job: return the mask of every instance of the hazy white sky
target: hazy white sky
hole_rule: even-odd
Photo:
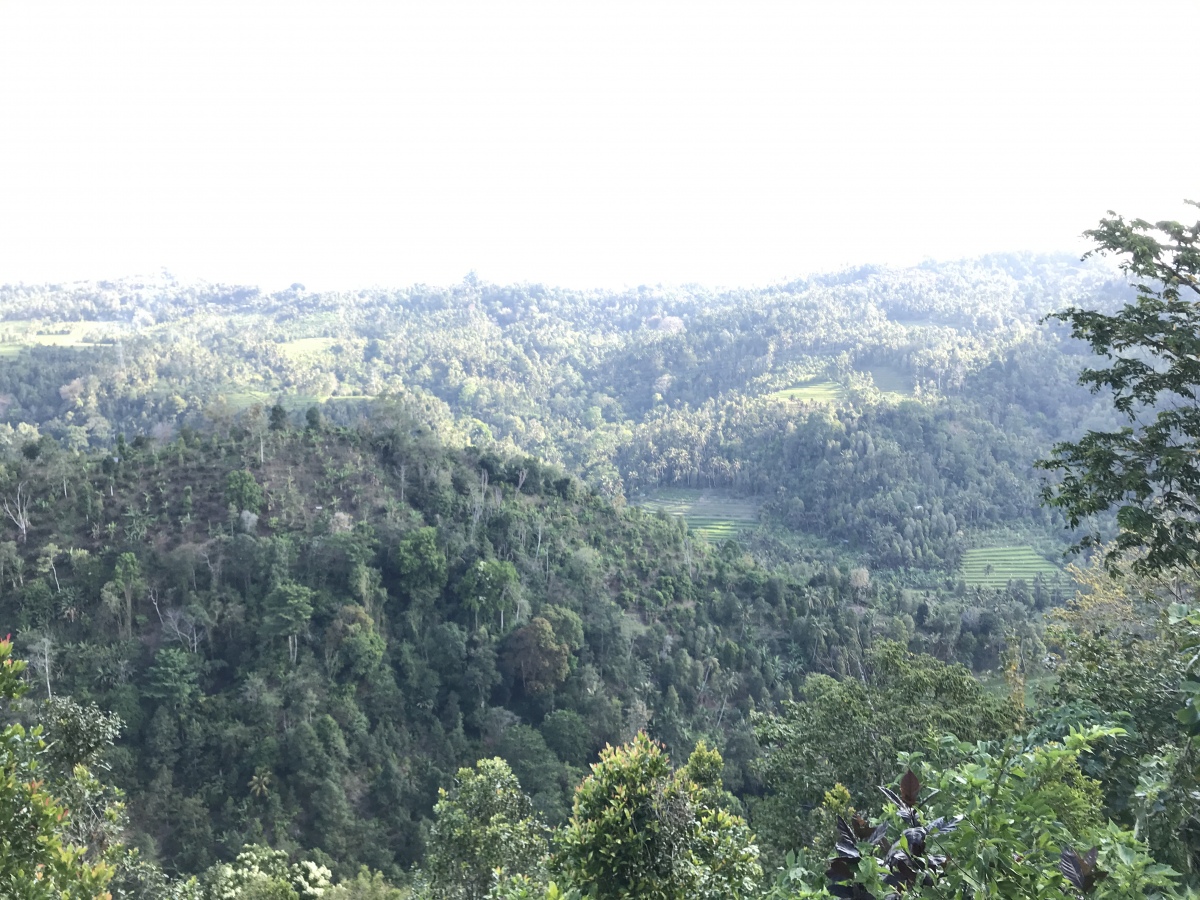
[[[0,0],[0,281],[111,277],[168,268],[176,274],[275,286],[301,280],[311,288],[458,281],[471,268],[487,280],[614,286],[662,281],[753,284],[860,262],[906,262],[1011,249],[1082,249],[1079,233],[1111,208],[1140,217],[1186,217],[1182,197],[1200,197],[1200,118],[1193,107],[1200,2],[996,2],[584,3],[328,2],[66,3]]]

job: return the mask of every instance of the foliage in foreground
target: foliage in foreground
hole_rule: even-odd
[[[643,733],[622,748],[606,747],[591,774],[577,789],[572,818],[562,834],[556,863],[566,881],[597,900],[671,900],[753,897],[760,872],[757,849],[744,821],[724,808],[725,796],[721,788],[721,754],[700,743],[684,767],[672,773],[665,751]]]
[[[1045,490],[1047,502],[1064,510],[1072,526],[1095,520],[1091,517],[1115,507],[1120,532],[1105,557],[1114,568],[1130,550],[1144,550],[1131,564],[1140,573],[1163,571],[1174,566],[1195,567],[1200,561],[1200,461],[1194,449],[1200,437],[1200,406],[1196,404],[1200,365],[1200,223],[1128,221],[1114,214],[1086,233],[1098,244],[1093,253],[1117,255],[1125,272],[1136,281],[1137,299],[1113,314],[1073,306],[1050,316],[1070,324],[1072,336],[1087,342],[1095,353],[1109,360],[1105,367],[1084,369],[1079,381],[1094,391],[1112,391],[1114,407],[1129,423],[1115,431],[1089,431],[1079,441],[1058,443],[1049,458],[1038,463],[1042,468],[1061,473],[1061,481]],[[1092,530],[1080,546],[1098,546],[1101,537]]]
[[[1081,773],[1078,758],[1100,740],[1113,735],[1112,728],[1073,732],[1065,742],[1023,747],[1020,739],[971,745],[947,737],[942,750],[957,757],[956,763],[939,771],[915,755],[906,760],[926,776],[924,786],[911,768],[895,789],[881,788],[887,800],[878,826],[849,807],[840,812],[835,852],[825,873],[812,871],[810,861],[791,860],[774,892],[779,896],[806,898],[838,897],[853,900],[903,896],[974,898],[1039,898],[1069,900],[1083,894],[1098,898],[1146,897],[1150,900],[1180,896],[1176,871],[1154,861],[1134,832],[1103,819],[1097,784]]]
[[[965,743],[947,735],[898,756],[915,774],[883,793],[884,804],[835,784],[813,818],[837,830],[834,864],[824,869],[810,854],[790,857],[773,885],[763,885],[756,842],[743,821],[728,811],[732,798],[721,788],[722,757],[701,743],[683,767],[673,771],[662,747],[641,733],[625,747],[608,747],[578,790],[569,824],[549,836],[506,762],[492,758],[459,772],[455,788],[442,793],[417,894],[438,900],[567,900],[588,896],[603,900],[766,897],[776,900],[831,897],[870,900],[903,892],[903,896],[1068,898],[1077,896],[1171,898],[1180,896],[1180,878],[1171,866],[1158,862],[1136,830],[1107,817],[1120,784],[1096,781],[1087,770],[1128,734],[1118,727],[1073,728],[1055,740],[1045,720],[1028,736]],[[403,894],[368,872],[334,887],[327,867],[265,846],[247,846],[233,863],[213,866],[197,881],[171,881],[132,857],[120,858],[112,889],[117,900],[396,900]],[[892,740],[905,734],[905,713],[927,733],[941,722],[919,706],[945,702],[944,714],[972,722],[990,708],[985,697],[964,688],[920,695],[913,686],[955,685],[963,672],[883,645],[879,669],[891,672],[887,684],[909,686],[896,696],[879,691],[870,702],[900,704],[878,727]],[[40,747],[41,757],[60,766],[111,743],[112,723],[81,717],[67,700],[54,707],[54,745]],[[1094,643],[1064,646],[1063,689],[1083,695],[1098,688],[1087,679]],[[817,746],[803,728],[771,731],[782,758],[804,759]],[[76,825],[56,815],[46,834],[60,842]],[[11,663],[4,672],[19,693],[20,663]],[[871,770],[851,755],[843,762],[847,773]],[[110,876],[111,868],[94,866],[72,877]],[[1174,725],[1138,714],[1159,735]],[[89,852],[82,842],[66,856],[78,860]],[[15,892],[14,897],[56,896]]]
[[[0,729],[0,895],[15,900],[37,900],[71,896],[83,898],[104,897],[113,869],[109,859],[90,857],[86,844],[71,841],[72,836],[80,836],[75,827],[80,824],[49,789],[50,749],[42,738],[39,726],[29,730],[15,721]],[[12,658],[12,640],[0,640],[0,701],[7,709],[28,690],[22,678],[26,663]],[[73,774],[80,780],[90,779],[86,769]]]
[[[979,681],[961,666],[949,666],[927,655],[910,653],[897,643],[882,640],[867,651],[861,677],[838,681],[823,675],[809,675],[798,700],[783,704],[779,715],[759,714],[754,719],[756,737],[763,752],[759,764],[769,794],[754,805],[754,820],[766,845],[779,855],[813,841],[821,824],[813,814],[832,785],[843,785],[855,803],[863,803],[874,797],[875,789],[894,769],[897,754],[931,747],[946,733],[971,741],[1000,738],[1014,727],[1018,712],[1010,702],[986,695]]]
[[[434,810],[435,818],[423,871],[429,882],[424,894],[432,900],[483,900],[491,891],[496,870],[535,875],[543,867],[548,846],[546,826],[534,815],[532,804],[509,767],[501,758],[481,759],[473,768],[459,769],[453,791],[442,790]]]

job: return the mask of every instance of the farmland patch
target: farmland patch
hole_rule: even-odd
[[[683,517],[692,530],[714,543],[738,538],[758,525],[758,505],[754,501],[739,497],[727,491],[708,489],[661,488],[652,492],[637,504],[650,511],[659,511]]]
[[[1035,552],[1031,546],[1026,546],[975,548],[965,551],[959,573],[968,586],[976,586],[992,588],[1005,588],[1010,580],[1024,579],[1030,586],[1038,574],[1049,584],[1065,581],[1067,576],[1060,569]]]

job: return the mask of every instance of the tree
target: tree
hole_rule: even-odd
[[[121,636],[128,640],[132,636],[133,609],[134,598],[145,586],[141,573],[140,565],[134,553],[126,552],[120,555],[114,568],[113,580],[104,586],[101,593],[106,605],[117,615]]]
[[[673,772],[664,749],[640,732],[632,742],[619,748],[605,747],[591,774],[577,789],[572,817],[561,839],[558,863],[567,880],[585,895],[600,900],[690,900],[694,898],[735,898],[751,895],[761,871],[757,861],[758,851],[743,820],[721,807],[719,786],[722,763],[719,753],[700,744],[685,767]]]
[[[47,632],[26,632],[22,637],[29,656],[28,665],[44,681],[47,699],[53,698],[52,683],[57,647],[53,634]]]
[[[0,503],[3,507],[5,513],[17,528],[21,542],[25,542],[30,524],[28,512],[32,497],[30,490],[24,481],[16,485],[15,492],[0,497]]]
[[[388,884],[379,872],[372,873],[365,869],[360,870],[352,881],[345,881],[331,888],[322,895],[322,900],[406,900],[411,894]]]
[[[225,864],[213,866],[204,876],[202,897],[206,900],[316,900],[325,896],[331,885],[331,872],[324,866],[305,860],[289,865],[287,853],[259,845],[245,845],[232,865]]]
[[[313,594],[311,588],[292,582],[283,582],[274,587],[266,599],[267,616],[265,620],[268,627],[276,634],[287,638],[290,662],[294,665],[297,659],[299,635],[304,631],[313,612],[312,600]]]
[[[1119,535],[1102,553],[1109,572],[1116,575],[1127,562],[1135,574],[1187,579],[1200,567],[1200,229],[1200,222],[1190,226],[1171,221],[1125,220],[1112,213],[1087,235],[1099,245],[1093,253],[1119,255],[1121,269],[1135,282],[1136,298],[1114,315],[1072,307],[1051,316],[1070,325],[1072,334],[1110,361],[1106,367],[1085,369],[1078,380],[1095,391],[1112,390],[1114,407],[1129,423],[1115,432],[1089,431],[1080,441],[1059,443],[1039,467],[1060,474],[1062,480],[1043,489],[1046,502],[1063,510],[1074,528],[1115,507]],[[1200,736],[1200,683],[1195,679],[1200,641],[1200,610],[1176,602],[1171,608],[1172,631],[1182,638],[1174,664],[1148,670],[1170,685],[1182,672],[1185,706],[1177,713],[1188,739],[1178,752],[1162,752],[1140,761],[1139,795],[1163,798],[1189,792],[1199,774],[1192,753]],[[1091,656],[1115,654],[1103,634],[1076,648]],[[1198,865],[1195,852],[1166,841],[1190,870]],[[1101,536],[1093,526],[1074,549],[1100,546]],[[1174,824],[1183,835],[1195,836],[1195,820],[1189,817]]]
[[[252,472],[248,470],[236,470],[228,473],[226,481],[226,501],[240,511],[246,511],[257,514],[263,503],[263,493]]]
[[[190,705],[191,701],[200,693],[197,668],[194,656],[178,648],[168,647],[159,650],[148,673],[148,683],[145,688],[146,696],[156,699],[173,708],[182,709]]]
[[[1085,232],[1098,246],[1088,254],[1117,254],[1122,270],[1135,282],[1136,298],[1113,315],[1072,306],[1049,317],[1070,324],[1072,336],[1084,341],[1110,364],[1083,370],[1078,381],[1095,391],[1112,390],[1114,407],[1130,423],[1116,431],[1089,431],[1080,441],[1057,443],[1039,468],[1062,475],[1060,481],[1044,488],[1047,503],[1063,510],[1072,528],[1091,522],[1093,515],[1115,508],[1120,532],[1105,559],[1114,570],[1133,549],[1145,550],[1131,565],[1138,572],[1164,571],[1174,566],[1200,567],[1200,308],[1200,223],[1189,226],[1172,221],[1125,220],[1112,212],[1096,229]],[[1097,546],[1102,539],[1093,526],[1075,548]]]
[[[15,900],[49,900],[62,897],[100,898],[106,895],[105,887],[112,875],[112,866],[104,860],[92,862],[86,859],[86,848],[72,843],[66,835],[72,816],[57,797],[47,788],[46,769],[50,762],[47,745],[40,737],[40,729],[27,730],[14,722],[0,728],[0,820],[5,824],[0,830],[0,895]],[[23,662],[12,659],[12,642],[0,640],[0,700],[7,705],[22,696],[26,690],[21,675],[25,667]]]
[[[36,567],[39,574],[50,574],[53,578],[56,592],[62,591],[58,576],[55,561],[62,551],[55,543],[51,542],[43,546],[37,558]]]
[[[573,766],[584,767],[592,756],[592,747],[591,734],[587,724],[579,713],[570,709],[560,709],[548,714],[542,722],[541,730],[547,744],[560,760]]]
[[[429,878],[430,895],[437,900],[481,900],[489,895],[496,870],[501,869],[514,874],[530,874],[541,865],[547,850],[544,825],[533,815],[532,804],[509,767],[501,758],[479,760],[474,768],[463,768],[458,771],[452,791],[439,790],[439,799],[434,808],[435,821],[430,834],[425,870]]]
[[[519,583],[518,573],[512,563],[505,561],[491,559],[479,560],[470,568],[460,584],[460,592],[464,606],[474,612],[475,628],[479,628],[479,617],[481,612],[488,616],[498,613],[501,617],[501,625],[503,629],[503,610],[508,596],[517,590]]]
[[[84,860],[118,862],[118,872],[132,860],[120,844],[128,823],[125,813],[122,792],[101,782],[93,771],[108,769],[103,759],[120,734],[122,722],[119,716],[103,711],[93,703],[82,705],[66,697],[55,697],[44,702],[30,712],[43,730],[45,764],[44,776],[53,794],[71,813],[62,822],[62,835],[68,843],[84,850]]]
[[[173,879],[156,863],[147,860],[135,853],[130,853],[122,862],[110,883],[110,887],[114,900],[206,900],[200,894],[200,886],[195,877]]]
[[[1200,813],[1192,799],[1200,789],[1200,771],[1196,766],[1196,747],[1189,745],[1188,725],[1196,721],[1192,696],[1180,711],[1180,694],[1190,695],[1187,668],[1200,642],[1200,631],[1177,618],[1163,616],[1165,600],[1181,587],[1176,579],[1125,574],[1115,578],[1105,572],[1099,553],[1087,568],[1069,569],[1081,590],[1073,600],[1050,615],[1046,641],[1054,650],[1054,681],[1038,690],[1034,732],[1041,739],[1065,740],[1073,729],[1117,723],[1124,733],[1096,742],[1079,758],[1083,772],[1101,784],[1107,816],[1124,826],[1135,827],[1156,858],[1194,879],[1200,870]]]
[[[337,675],[343,673],[354,679],[366,678],[382,661],[386,648],[386,641],[376,630],[372,619],[362,607],[353,605],[343,606],[334,621],[327,629],[325,643],[326,665],[331,674]]]
[[[24,561],[19,553],[16,543],[12,541],[0,542],[0,591],[5,580],[9,581],[14,590],[23,584],[22,572],[24,567]]]
[[[288,428],[289,420],[287,412],[285,408],[278,402],[271,407],[269,414],[269,430],[274,431],[284,431]]]
[[[393,557],[395,567],[410,601],[407,616],[413,631],[420,636],[424,621],[447,583],[447,558],[437,544],[438,533],[435,527],[423,527],[407,534],[400,540]]]
[[[504,658],[505,667],[509,672],[520,676],[522,686],[525,691],[536,694],[552,690],[564,681],[569,673],[570,647],[558,640],[549,622],[542,617],[535,617],[526,625],[514,632],[506,643]]]

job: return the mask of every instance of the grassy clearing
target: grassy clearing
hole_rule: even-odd
[[[906,312],[899,312],[892,310],[887,310],[886,313],[889,320],[902,325],[913,328],[931,327],[935,326],[939,323],[931,315],[916,315]]]
[[[883,365],[877,365],[866,369],[872,376],[876,388],[882,392],[886,398],[897,400],[911,398],[914,394],[914,382],[912,376],[895,366]]]
[[[25,320],[0,321],[0,333],[4,338],[4,343],[0,343],[0,355],[12,355],[19,351],[20,346],[42,346],[87,347],[119,337],[123,330],[123,323],[104,321],[57,322],[34,322]]]
[[[9,339],[23,340],[25,334],[31,330],[34,324],[31,320],[8,319],[6,320],[0,320],[0,335],[4,335]]]
[[[230,407],[239,411],[246,409],[253,405],[258,404],[268,408],[274,403],[273,395],[267,392],[257,391],[243,391],[226,394],[226,400]]]
[[[640,505],[650,511],[661,511],[671,515],[682,516],[696,533],[715,543],[737,538],[758,525],[758,505],[753,501],[738,497],[728,492],[714,489],[702,490],[675,488],[663,488],[652,492]]]
[[[835,404],[845,398],[845,389],[840,385],[830,380],[814,377],[800,382],[788,388],[773,392],[767,395],[770,398],[787,401],[829,404]]]
[[[27,334],[25,339],[27,343],[35,345],[46,346],[74,347],[94,345],[100,335],[91,323],[78,324],[72,323],[69,330],[64,333],[50,334]]]
[[[295,360],[303,358],[309,358],[326,354],[332,346],[338,342],[337,338],[321,337],[315,338],[300,338],[280,344],[279,349],[282,354],[290,359]]]
[[[959,573],[968,586],[976,586],[992,588],[1005,588],[1010,580],[1022,579],[1031,584],[1039,573],[1049,583],[1066,578],[1063,571],[1039,555],[1028,545],[1018,546],[969,549],[965,552]]]

